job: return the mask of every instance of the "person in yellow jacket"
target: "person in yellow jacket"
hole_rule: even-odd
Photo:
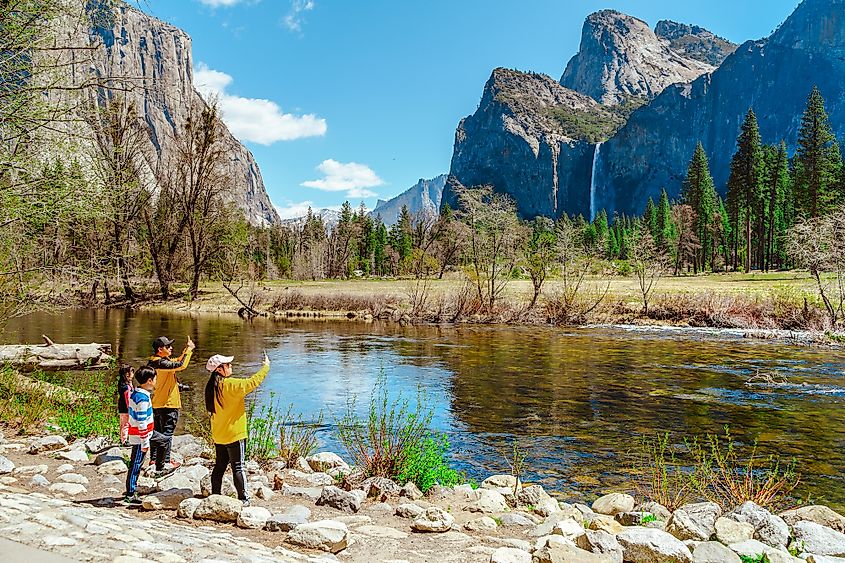
[[[257,373],[247,379],[231,378],[233,356],[214,355],[207,361],[206,368],[211,373],[205,388],[205,406],[211,417],[211,426],[212,438],[215,444],[215,463],[211,476],[212,494],[220,494],[224,474],[228,465],[232,467],[234,484],[240,500],[244,502],[244,506],[249,506],[249,497],[246,487],[246,476],[244,468],[247,433],[247,420],[244,400],[246,395],[257,388],[269,372],[270,363],[265,351],[262,366]]]
[[[195,345],[189,336],[185,348],[180,356],[174,360],[170,357],[173,350],[173,340],[161,335],[154,341],[152,346],[154,353],[148,360],[147,366],[156,370],[157,385],[151,399],[155,429],[166,436],[172,437],[177,426],[181,404],[181,399],[176,372],[184,370],[188,367]],[[157,471],[177,468],[179,464],[170,460],[170,440],[164,450],[152,446],[150,454],[150,464],[155,463]]]

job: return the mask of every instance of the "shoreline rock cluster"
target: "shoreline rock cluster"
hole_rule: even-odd
[[[245,532],[267,560],[360,561],[472,561],[496,563],[621,562],[732,563],[763,556],[771,563],[845,563],[845,517],[824,506],[805,506],[776,515],[750,501],[726,511],[713,502],[690,503],[671,511],[655,502],[638,503],[631,495],[611,492],[589,504],[559,502],[539,485],[519,483],[511,474],[487,477],[477,489],[467,484],[449,488],[436,485],[424,495],[413,483],[399,484],[384,478],[354,479],[355,471],[338,455],[326,451],[297,461],[291,468],[278,461],[264,467],[248,461],[248,481],[253,500],[249,507],[237,500],[231,478],[225,477],[222,495],[210,495],[210,465],[205,444],[191,435],[174,437],[174,453],[184,465],[163,479],[143,477],[138,481],[143,503],[140,512],[115,507],[126,471],[125,453],[118,447],[93,455],[104,446],[104,439],[79,440],[69,444],[62,436],[45,436],[22,440],[0,441],[0,530],[7,537],[66,554],[83,547],[95,553],[105,548],[108,524],[149,529],[151,517],[166,535],[166,526],[188,526],[195,546],[171,545],[171,562],[208,560],[214,536]],[[97,515],[84,525],[73,513],[88,504]],[[233,539],[235,552],[244,548]]]

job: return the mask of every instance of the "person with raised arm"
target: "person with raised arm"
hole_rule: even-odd
[[[178,422],[181,406],[181,397],[176,373],[184,370],[188,367],[195,345],[189,336],[181,356],[175,359],[171,359],[174,341],[165,336],[160,336],[154,341],[152,346],[154,353],[148,360],[147,366],[156,370],[157,382],[152,398],[152,405],[156,430],[172,438]],[[150,456],[150,463],[156,463],[157,472],[163,470],[165,466],[172,469],[178,468],[179,464],[170,459],[170,441],[164,451],[159,451],[157,446],[153,446]]]

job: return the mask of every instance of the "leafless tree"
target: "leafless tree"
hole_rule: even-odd
[[[667,260],[665,256],[658,248],[649,230],[645,228],[639,228],[631,235],[633,239],[628,246],[631,266],[638,283],[643,302],[643,314],[647,316],[650,298],[658,282],[667,271]]]

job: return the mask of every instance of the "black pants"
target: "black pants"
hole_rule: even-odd
[[[179,414],[179,410],[175,408],[155,408],[153,412],[154,427],[157,431],[166,436],[172,437],[175,431],[178,422]],[[170,462],[171,448],[171,441],[168,439],[163,454],[159,452],[157,446],[151,444],[151,452],[150,450],[151,459],[156,460],[157,469],[161,470],[165,464]],[[158,459],[163,455],[163,460],[160,467]]]
[[[214,467],[211,476],[211,482],[212,494],[221,494],[223,476],[228,465],[231,465],[233,474],[233,481],[238,494],[238,498],[243,501],[250,500],[246,490],[246,476],[244,467],[245,455],[245,449],[246,439],[229,444],[215,444],[216,457]]]
[[[141,470],[146,453],[141,450],[141,446],[137,444],[132,446],[132,452],[126,482],[126,496],[132,496],[136,491],[137,480]],[[150,450],[156,449],[159,453],[160,460],[156,460],[157,469],[160,470],[163,466],[163,455],[167,446],[168,448],[172,438],[154,430],[150,438]]]

